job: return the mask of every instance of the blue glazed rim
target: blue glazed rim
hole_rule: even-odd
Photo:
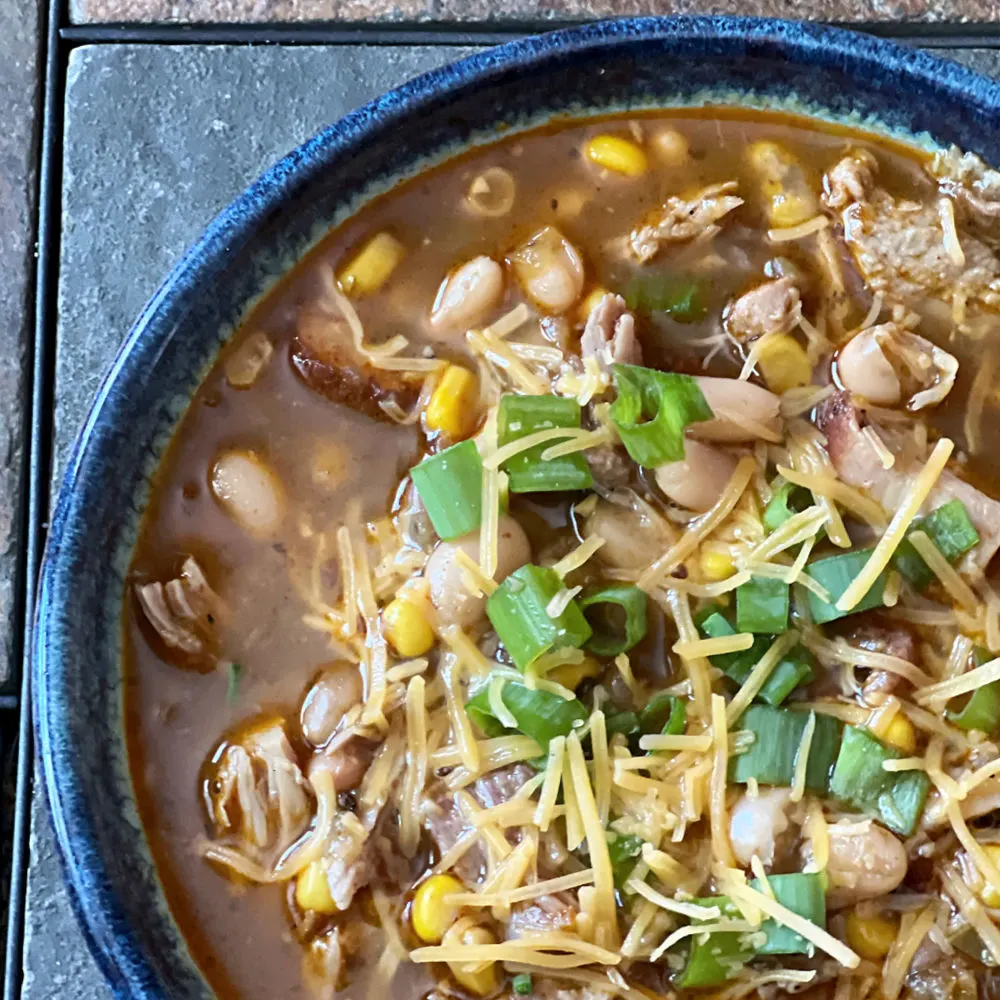
[[[143,374],[155,369],[176,330],[190,320],[189,311],[207,287],[224,275],[227,260],[253,242],[254,237],[343,158],[364,145],[386,141],[400,122],[440,112],[442,106],[511,74],[538,75],[575,61],[655,44],[664,52],[693,53],[724,67],[765,61],[779,77],[782,65],[811,68],[817,78],[862,80],[885,126],[911,135],[926,132],[941,144],[955,143],[1000,161],[1000,86],[979,74],[926,53],[848,31],[794,22],[730,17],[630,18],[596,23],[512,42],[420,76],[341,119],[285,157],[219,215],[159,288],[130,331],[100,389],[71,455],[51,522],[39,590],[33,638],[32,688],[37,754],[49,796],[57,840],[73,904],[94,956],[118,996],[164,997],[163,977],[140,940],[110,875],[108,859],[99,847],[99,818],[78,785],[78,747],[62,730],[73,709],[62,667],[76,636],[64,602],[88,586],[79,573],[92,557],[81,548],[94,538],[81,528],[104,475],[115,468],[114,425],[136,393],[148,389]],[[835,94],[822,93],[818,101],[841,117],[850,116]],[[190,995],[205,995],[193,979]],[[911,101],[905,114],[896,104]],[[753,82],[744,77],[735,88]]]

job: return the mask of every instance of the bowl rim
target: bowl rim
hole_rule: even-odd
[[[35,768],[42,775],[55,831],[57,849],[72,908],[98,966],[116,994],[124,996],[162,997],[158,980],[117,905],[100,855],[92,848],[92,824],[81,796],[67,788],[69,747],[55,736],[59,700],[50,689],[50,678],[59,674],[60,625],[52,610],[51,591],[68,572],[74,540],[71,501],[79,483],[85,459],[99,429],[112,392],[127,379],[138,358],[151,355],[166,338],[189,296],[197,293],[205,263],[224,256],[229,245],[251,239],[268,216],[314,182],[332,160],[356,144],[389,133],[395,121],[418,113],[456,88],[481,85],[497,75],[596,48],[654,41],[677,44],[698,40],[727,44],[734,53],[748,46],[768,46],[772,55],[827,70],[849,71],[875,65],[918,80],[946,99],[1000,117],[1000,84],[973,70],[922,50],[852,30],[799,21],[738,16],[684,15],[631,17],[597,21],[513,40],[414,77],[330,124],[274,164],[216,216],[167,275],[134,322],[103,379],[68,458],[50,520],[31,626],[30,688],[34,730]]]

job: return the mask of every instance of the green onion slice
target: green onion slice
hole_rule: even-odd
[[[623,296],[631,310],[651,314],[662,313],[681,323],[691,323],[703,319],[707,310],[705,281],[694,276],[672,273],[661,273],[640,276],[632,279],[627,285]]]
[[[777,664],[758,693],[757,699],[775,707],[779,706],[800,685],[811,683],[815,675],[815,659],[806,648],[798,643]],[[774,640],[774,635],[756,635],[752,646],[748,650],[712,656],[708,660],[737,685],[743,684],[756,664],[763,656]],[[733,635],[737,631],[720,609],[709,607],[708,612],[696,617],[699,629],[706,637],[719,637]]]
[[[502,467],[509,477],[509,490],[514,493],[545,492],[590,489],[593,485],[593,478],[588,463],[581,452],[544,461],[540,456],[551,444],[540,444],[519,454],[508,460]],[[525,396],[506,394],[501,397],[498,409],[498,442],[501,447],[535,432],[557,428],[580,428],[581,408],[575,399],[551,395]]]
[[[887,772],[882,765],[887,760],[898,759],[903,755],[895,749],[887,746],[863,729],[848,725],[845,730],[830,785],[830,794],[880,821],[891,830],[905,837],[911,836],[923,810],[930,784],[927,774],[921,771]]]
[[[467,440],[426,458],[411,469],[410,475],[436,532],[445,541],[465,536],[480,526],[481,519],[482,479],[482,465],[480,455],[473,440]]]
[[[606,715],[606,732],[608,737],[619,734],[629,738],[641,733],[639,717],[634,711],[623,711]]]
[[[787,630],[789,609],[789,585],[781,580],[755,577],[736,589],[736,604],[737,628],[739,632],[770,634],[781,634]]]
[[[800,954],[813,956],[814,946],[800,935],[771,918],[765,918],[755,934],[722,931],[710,933],[707,940],[696,936],[692,940],[686,965],[675,981],[676,986],[687,988],[718,985],[736,976],[741,967],[756,957]],[[792,873],[769,876],[768,883],[777,902],[801,917],[826,930],[825,876],[820,873]],[[741,913],[727,896],[696,898],[693,903],[703,906],[720,908],[723,919],[740,919]],[[757,891],[766,891],[760,881],[754,878],[749,885]]]
[[[630,584],[612,584],[584,592],[579,599],[579,605],[594,632],[587,644],[587,649],[599,656],[615,656],[630,650],[645,637],[647,630],[647,594],[635,586]],[[609,615],[599,613],[602,606],[620,608],[624,615],[624,633],[612,630]]]
[[[694,377],[629,365],[615,364],[613,370],[618,395],[610,410],[610,416],[629,455],[640,466],[651,468],[684,459],[684,430],[689,424],[708,420],[714,417]]]
[[[873,548],[846,552],[809,563],[807,568],[809,575],[831,594],[831,602],[827,603],[811,591],[808,592],[808,605],[814,623],[821,624],[863,611],[882,606],[886,574],[882,573],[858,604],[848,612],[838,609],[835,604],[862,570],[873,550]]]
[[[563,580],[550,568],[527,564],[511,573],[487,600],[487,615],[518,669],[525,670],[543,654],[566,647],[581,647],[591,638],[592,630],[576,600],[571,600],[561,612],[553,617],[549,612],[550,603],[564,587]]]
[[[512,990],[515,995],[520,996],[528,996],[532,994],[533,988],[532,976],[528,973],[518,973],[512,979]]]
[[[634,835],[623,835],[607,830],[606,837],[610,859],[614,877],[614,883],[617,889],[622,889],[635,867],[642,850],[644,841],[639,837]]]
[[[567,700],[556,694],[539,689],[530,689],[515,681],[509,681],[503,685],[500,698],[517,722],[518,731],[535,740],[543,752],[547,753],[550,741],[557,736],[568,736],[575,726],[583,724],[590,715],[585,707],[578,699]],[[473,696],[466,705],[466,710],[471,720],[491,738],[506,731],[489,709],[488,690],[484,687]]]
[[[753,733],[753,741],[748,750],[734,755],[730,760],[729,781],[735,784],[746,784],[752,778],[762,785],[789,787],[793,783],[796,764],[809,714],[755,703],[745,711],[733,729]],[[816,715],[814,732],[810,747],[805,784],[808,789],[821,793],[827,791],[840,744],[843,724],[830,716]]]
[[[810,504],[811,498],[809,492],[802,487],[787,482],[783,482],[775,491],[765,508],[763,515],[763,523],[769,534],[774,531],[797,513],[804,511]]]
[[[954,563],[979,543],[980,537],[961,500],[955,499],[937,508],[926,517],[915,519],[906,533],[922,530],[950,563]],[[924,591],[936,577],[910,542],[905,537],[893,554],[893,565],[917,590]]]

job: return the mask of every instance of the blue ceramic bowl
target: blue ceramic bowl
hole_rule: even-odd
[[[154,296],[125,341],[78,439],[52,520],[38,602],[33,681],[38,752],[72,897],[97,959],[120,996],[185,998],[211,995],[169,914],[137,815],[125,752],[120,662],[123,583],[152,471],[192,393],[228,335],[259,297],[336,222],[374,194],[471,143],[489,142],[500,125],[521,129],[559,115],[587,115],[628,108],[726,103],[808,112],[929,145],[954,143],[1000,163],[1000,86],[957,65],[865,35],[797,23],[732,18],[624,19],[518,41],[422,76],[332,125],[276,165],[216,219]]]

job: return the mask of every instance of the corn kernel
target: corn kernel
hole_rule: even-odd
[[[554,682],[574,691],[585,679],[598,677],[602,671],[601,665],[592,657],[586,655],[580,663],[565,663],[547,672],[546,679]]]
[[[590,161],[603,168],[630,177],[639,177],[648,170],[648,159],[644,150],[634,142],[619,136],[607,134],[601,134],[590,139],[585,146],[585,155]]]
[[[729,577],[735,572],[735,564],[731,556],[727,553],[719,550],[706,547],[702,549],[700,556],[700,567],[705,578],[710,581],[720,581]]]
[[[498,989],[500,981],[497,965],[494,961],[465,963],[449,962],[450,971],[460,986],[477,996],[487,996]],[[486,927],[474,926],[460,930],[456,925],[446,933],[444,944],[480,945],[496,943],[493,935]]]
[[[332,897],[325,867],[320,861],[314,861],[304,868],[297,878],[295,892],[295,899],[300,908],[307,911],[313,911],[323,914],[332,914],[337,912],[338,908]]]
[[[991,883],[986,883],[980,891],[979,896],[985,906],[993,908],[1000,908],[1000,893]],[[1000,844],[989,844],[982,847],[990,861],[996,866],[1000,866]]]
[[[856,909],[852,909],[846,916],[846,936],[848,945],[863,958],[872,961],[878,961],[886,956],[894,943],[898,932],[898,921],[893,918],[878,914],[867,916],[861,916]]]
[[[898,711],[891,720],[883,735],[883,741],[907,755],[912,754],[916,751],[916,733],[913,725],[907,717]]]
[[[381,232],[374,235],[338,274],[338,280],[347,295],[365,295],[374,293],[383,286],[405,255],[405,248],[397,239],[387,232]]]
[[[458,908],[446,902],[445,896],[464,891],[464,884],[454,876],[446,874],[432,876],[420,884],[415,893],[411,909],[411,921],[415,932],[422,941],[431,944],[439,944],[447,931],[455,921],[458,913]]]
[[[683,165],[687,162],[689,154],[689,143],[683,134],[673,129],[665,129],[654,134],[651,140],[651,144],[657,160],[663,165],[669,167],[678,167]]]
[[[435,634],[418,605],[412,601],[397,596],[383,611],[383,623],[386,637],[400,655],[406,657],[420,656],[429,651],[435,642]]]
[[[580,322],[585,323],[592,312],[608,292],[608,290],[602,286],[595,286],[579,304],[577,307],[577,317]]]
[[[819,209],[815,193],[810,188],[801,163],[790,151],[776,143],[764,140],[753,143],[748,149],[749,162],[758,175],[761,192],[767,202],[769,220],[772,225],[781,228],[796,225],[813,217]]]
[[[467,369],[459,365],[449,364],[433,392],[424,414],[427,430],[440,432],[453,441],[464,439],[474,430],[478,419],[478,384],[476,376]]]
[[[809,385],[812,375],[812,368],[805,350],[794,338],[786,334],[771,334],[761,342],[758,357],[758,367],[769,389],[774,392],[780,394],[797,387]]]

